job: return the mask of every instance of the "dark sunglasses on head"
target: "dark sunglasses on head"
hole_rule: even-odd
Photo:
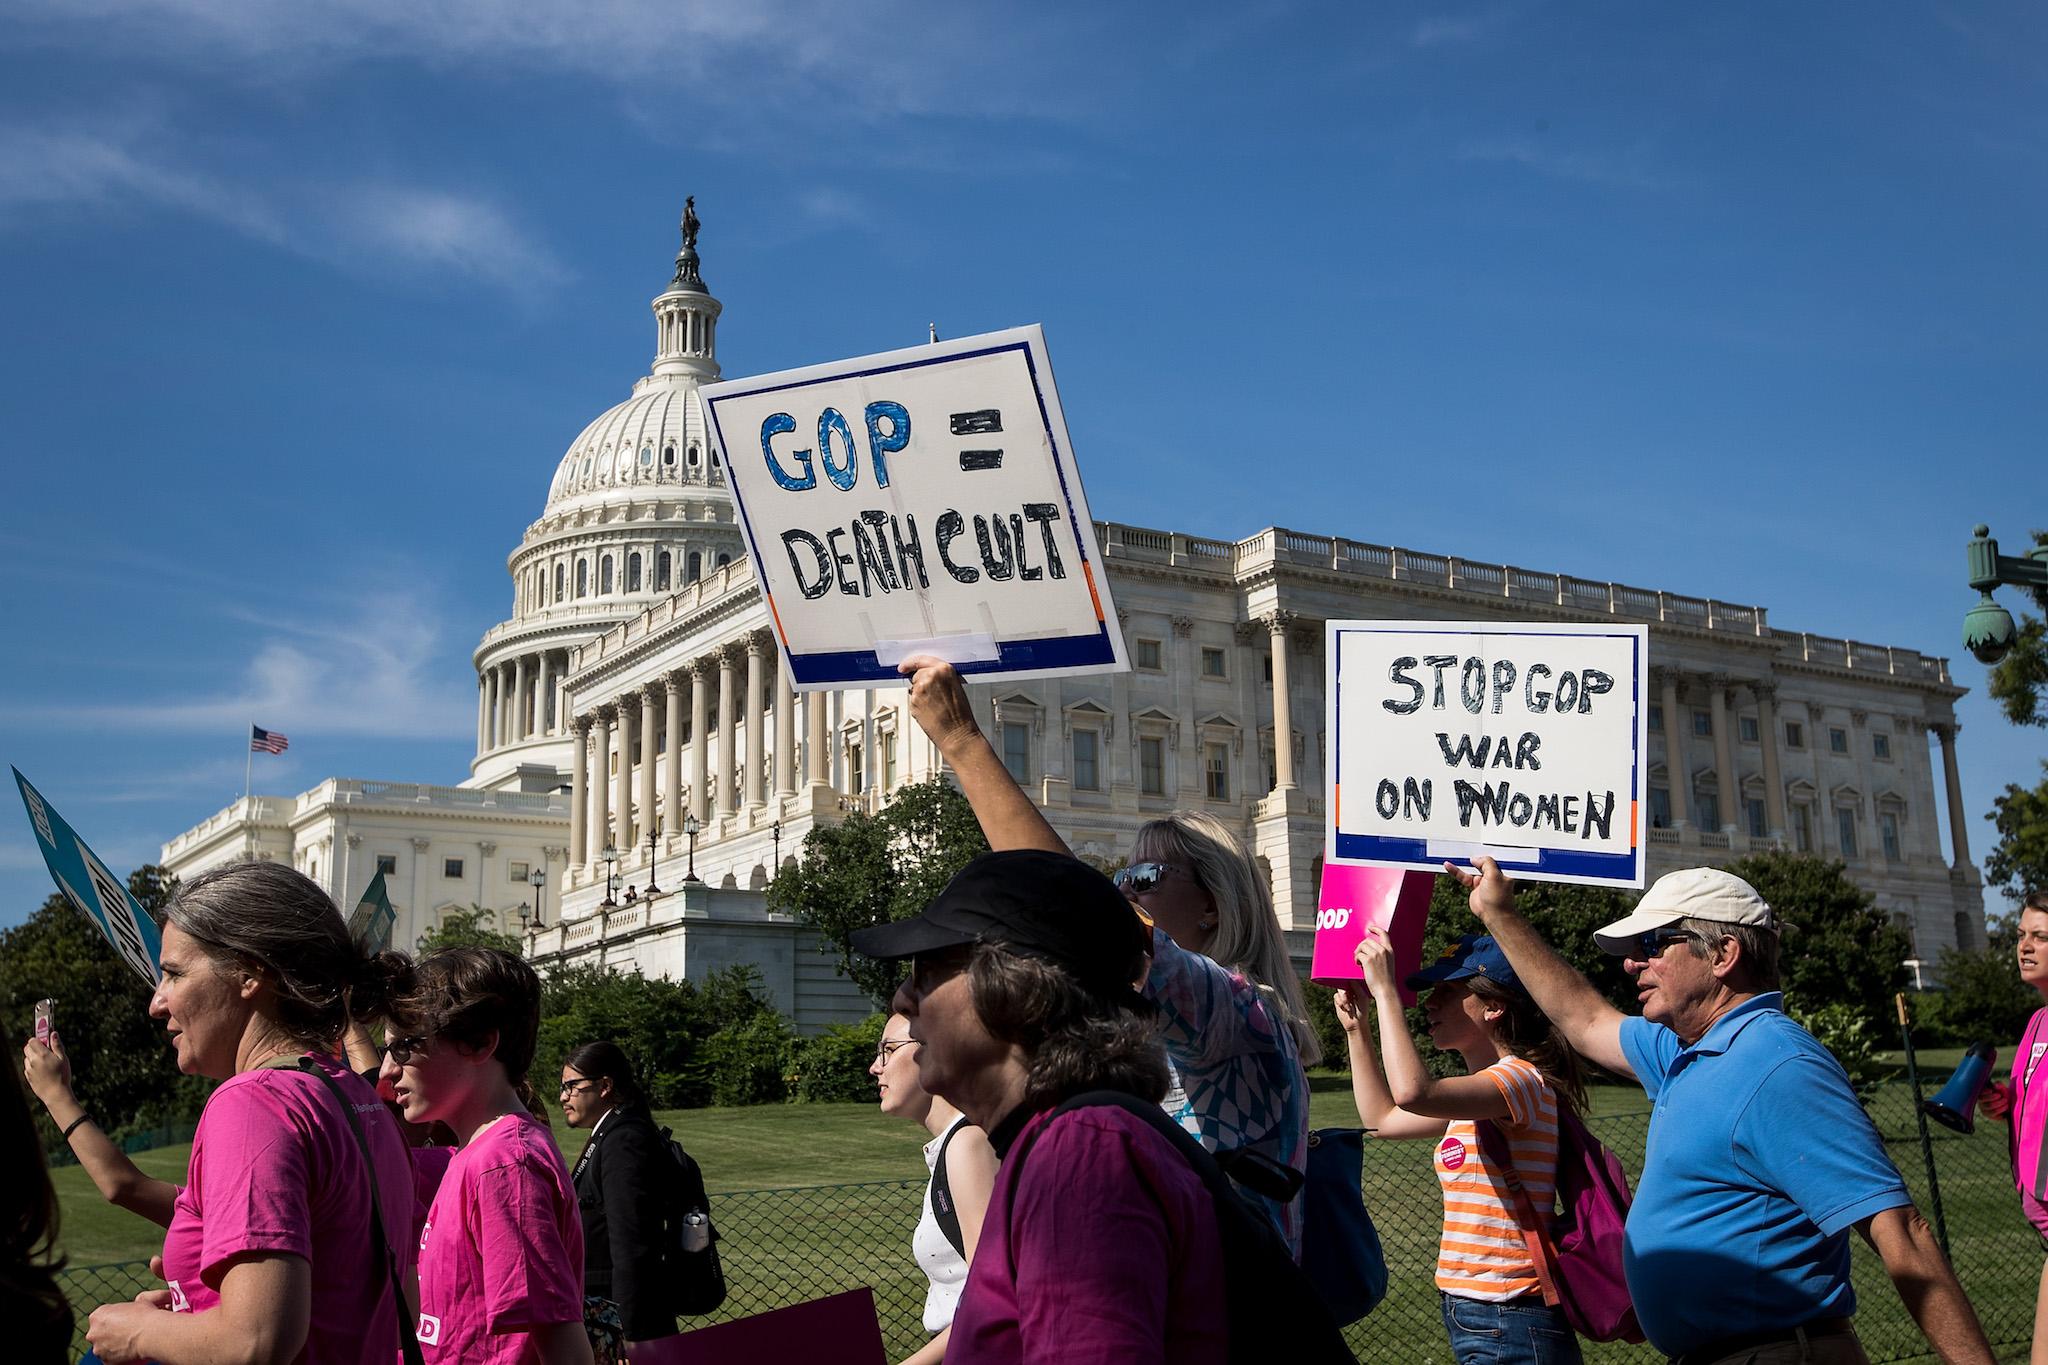
[[[1114,873],[1113,882],[1119,890],[1132,894],[1143,894],[1155,889],[1176,868],[1172,864],[1161,862],[1142,862],[1129,865]]]
[[[402,1067],[410,1064],[414,1057],[423,1053],[426,1049],[427,1037],[419,1035],[412,1035],[391,1040],[384,1046],[383,1051],[394,1063]]]

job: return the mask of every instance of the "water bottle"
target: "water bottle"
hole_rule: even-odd
[[[694,1253],[706,1250],[711,1245],[711,1225],[707,1214],[701,1210],[691,1210],[684,1217],[681,1230],[681,1247],[686,1252]]]

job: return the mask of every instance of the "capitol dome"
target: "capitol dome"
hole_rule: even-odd
[[[716,325],[722,306],[702,282],[695,245],[698,223],[691,205],[682,221],[684,243],[668,288],[651,302],[657,325],[657,348],[651,371],[634,383],[632,395],[587,424],[556,463],[541,515],[527,530],[507,563],[514,585],[513,616],[486,633],[475,651],[479,688],[477,751],[467,786],[550,790],[566,779],[570,740],[560,687],[573,649],[741,555],[742,545],[724,478],[713,457],[697,386],[717,380]]]

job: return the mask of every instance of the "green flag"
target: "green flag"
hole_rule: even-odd
[[[369,884],[351,915],[349,925],[350,936],[364,952],[375,952],[388,948],[396,916],[385,888],[385,873],[380,869]]]

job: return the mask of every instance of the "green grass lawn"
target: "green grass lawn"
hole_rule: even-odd
[[[731,1294],[721,1319],[862,1285],[873,1287],[891,1351],[905,1354],[919,1341],[923,1283],[908,1252],[924,1174],[918,1151],[922,1130],[860,1104],[698,1110],[659,1115],[700,1162],[711,1190]],[[2023,1359],[2042,1256],[2039,1242],[2018,1213],[2000,1126],[1988,1123],[1968,1138],[1936,1128],[1932,1138],[1955,1263],[1995,1342],[2014,1359]],[[1409,1365],[1449,1362],[1430,1278],[1441,1211],[1427,1142],[1368,1143],[1362,1184],[1390,1265],[1392,1288],[1386,1302],[1348,1334],[1361,1359]],[[161,1242],[156,1228],[101,1204],[80,1170],[56,1172],[65,1215],[64,1244],[75,1267],[144,1260]],[[1873,1254],[1858,1244],[1852,1252],[1861,1331],[1873,1362],[1930,1359]],[[1648,1109],[1640,1089],[1597,1087],[1593,1096],[1594,1129],[1634,1173],[1641,1166]],[[1931,1212],[1908,1090],[1896,1084],[1879,1096],[1871,1110],[1917,1201]],[[1311,1120],[1315,1126],[1356,1126],[1346,1077],[1320,1072],[1312,1077]],[[74,1305],[84,1309],[144,1286],[130,1268],[72,1281]],[[146,1169],[170,1179],[180,1175],[189,1149],[163,1148],[136,1158]],[[1589,1362],[1652,1359],[1647,1349],[1598,1346],[1585,1350]],[[563,1131],[565,1152],[573,1162],[584,1135]]]

